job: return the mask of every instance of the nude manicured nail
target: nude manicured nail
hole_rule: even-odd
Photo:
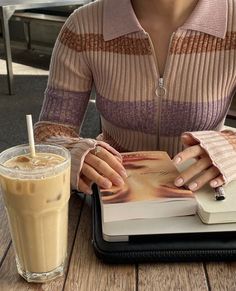
[[[124,184],[124,180],[121,178],[118,177],[113,180],[116,186],[122,186]]]
[[[175,180],[175,185],[178,186],[182,186],[184,182],[183,178],[177,178],[179,179]]]
[[[175,164],[179,164],[182,160],[181,157],[178,156],[174,158],[173,161]]]
[[[211,181],[210,184],[211,187],[216,187],[218,185],[217,181]]]
[[[112,183],[108,180],[105,180],[102,185],[103,185],[104,188],[111,188],[112,187]]]
[[[126,170],[121,170],[120,173],[122,177],[127,178],[128,176]]]
[[[198,184],[195,182],[192,183],[188,186],[190,190],[193,190],[197,188]]]

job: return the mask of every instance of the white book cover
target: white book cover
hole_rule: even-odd
[[[224,200],[218,201],[215,200],[214,190],[210,187],[208,185],[196,192],[196,197],[198,204],[198,208],[197,212],[203,223],[210,224],[228,223],[232,223],[236,222],[236,181],[233,181],[226,186],[224,186],[225,198]]]

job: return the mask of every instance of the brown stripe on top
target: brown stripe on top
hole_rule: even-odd
[[[198,35],[194,35],[183,37],[181,37],[177,36],[173,37],[172,44],[170,51],[171,54],[181,54],[200,53],[204,53],[213,51],[230,50],[235,50],[236,48],[236,32],[227,32],[226,36],[224,39],[218,38],[214,36],[202,33]]]
[[[89,51],[100,51],[117,53],[131,55],[148,55],[152,54],[151,48],[148,39],[137,39],[123,36],[109,41],[104,41],[102,34],[95,34],[91,33],[87,34],[77,34],[71,31],[66,27],[65,27],[62,32],[59,39],[61,43],[73,50],[78,52]]]
[[[35,126],[34,129],[35,140],[38,142],[46,141],[49,138],[53,136],[61,136],[73,138],[78,138],[78,133],[77,135],[73,128],[69,128],[69,127],[57,124],[46,124],[38,122]]]

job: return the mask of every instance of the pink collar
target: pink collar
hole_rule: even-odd
[[[220,38],[224,38],[226,34],[227,26],[227,22],[228,4],[227,0],[199,0],[194,10],[183,26],[178,29],[186,29],[194,30],[206,33]],[[144,31],[140,24],[135,14],[130,0],[104,0],[103,28],[103,32],[104,40],[107,41],[130,33],[140,31]]]

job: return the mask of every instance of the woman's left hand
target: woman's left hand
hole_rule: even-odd
[[[223,178],[219,171],[212,163],[211,159],[207,153],[199,144],[194,138],[189,135],[184,134],[186,135],[182,135],[182,142],[186,147],[183,151],[179,153],[174,157],[173,162],[178,165],[190,159],[196,159],[196,162],[190,166],[179,175],[175,180],[175,185],[179,187],[180,186],[187,185],[190,190],[195,191],[199,189],[207,183],[209,183],[211,187],[215,188],[224,184]]]

